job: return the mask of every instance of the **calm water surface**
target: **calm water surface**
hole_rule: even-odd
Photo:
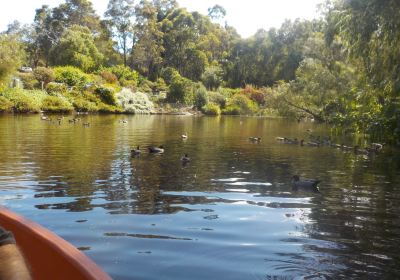
[[[318,135],[328,135],[326,128],[309,123],[299,124],[281,120],[224,117],[218,118],[167,116],[83,116],[84,121],[92,123],[90,127],[68,123],[68,116],[61,125],[41,120],[38,115],[24,116],[0,115],[0,203],[54,231],[90,256],[115,279],[349,279],[392,279],[400,277],[400,258],[398,253],[400,241],[400,158],[398,152],[390,150],[372,159],[325,147],[318,148],[284,145],[275,141],[276,136],[305,138],[307,128],[312,128]],[[294,174],[322,180],[320,194],[292,191],[290,180]],[[130,149],[138,145],[144,147],[161,144],[165,145],[166,153],[160,156],[144,154],[137,158],[131,158]],[[187,152],[193,161],[183,167],[180,157]],[[248,136],[261,136],[263,141],[259,144],[248,142]],[[189,138],[184,142],[179,135],[188,132]],[[339,140],[351,144],[356,140],[350,138]]]

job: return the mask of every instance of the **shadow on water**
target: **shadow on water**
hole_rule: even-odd
[[[37,116],[0,116],[0,181],[1,203],[53,230],[89,255],[116,279],[159,279],[160,275],[165,279],[325,279],[352,278],[396,278],[400,276],[399,261],[396,244],[400,242],[399,200],[400,158],[398,152],[389,150],[383,154],[370,158],[327,147],[304,147],[279,143],[274,139],[278,136],[302,139],[307,136],[306,129],[313,129],[318,135],[329,135],[328,128],[309,123],[299,124],[281,120],[223,117],[219,118],[166,116],[124,116],[128,123],[120,122],[121,116],[83,116],[92,126],[68,123],[67,119],[60,125],[43,121]],[[320,193],[293,191],[291,180],[294,173],[306,178],[320,178]],[[148,155],[146,147],[160,145],[166,147],[162,155]],[[130,149],[139,145],[142,150],[141,156],[131,157]],[[192,160],[182,165],[181,158],[186,152]],[[261,137],[262,141],[248,141],[251,136]],[[188,139],[182,141],[181,134],[188,132]],[[339,142],[353,139],[333,139]]]

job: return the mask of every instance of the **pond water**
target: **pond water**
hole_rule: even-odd
[[[0,203],[50,229],[82,250],[115,279],[334,279],[349,278],[392,279],[400,277],[400,259],[397,246],[400,242],[400,157],[398,152],[388,149],[382,154],[371,158],[327,147],[305,147],[281,144],[274,139],[278,136],[305,138],[307,128],[319,135],[329,135],[328,128],[311,123],[299,123],[259,118],[164,116],[137,116],[97,115],[81,116],[82,121],[75,124],[68,123],[69,115],[61,123],[42,121],[38,115],[20,116],[0,115]],[[291,179],[294,173],[306,178],[320,179],[320,193],[296,192],[291,189]],[[145,150],[149,145],[162,145],[166,148],[164,155],[149,155]],[[131,158],[130,149],[138,145],[143,148],[141,157]],[[187,152],[192,159],[189,164],[182,165],[180,157]],[[253,143],[247,139],[251,136],[263,137],[261,143]],[[338,140],[350,144],[356,140],[348,138]],[[188,140],[182,140],[180,135],[188,132]],[[89,127],[82,126],[82,122],[91,122]]]

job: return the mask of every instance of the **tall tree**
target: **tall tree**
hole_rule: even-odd
[[[105,12],[105,16],[108,21],[110,27],[112,31],[113,36],[117,38],[118,42],[118,47],[122,52],[124,65],[127,66],[127,56],[130,50],[129,46],[133,45],[132,44],[133,34],[132,25],[134,14],[134,0],[110,0],[108,4],[107,11]]]

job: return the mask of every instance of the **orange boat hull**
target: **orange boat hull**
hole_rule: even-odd
[[[7,209],[0,207],[0,225],[13,233],[19,247],[29,265],[33,278],[43,280],[95,280],[113,280],[109,276],[84,254],[62,238],[41,226],[29,220],[22,217]]]

